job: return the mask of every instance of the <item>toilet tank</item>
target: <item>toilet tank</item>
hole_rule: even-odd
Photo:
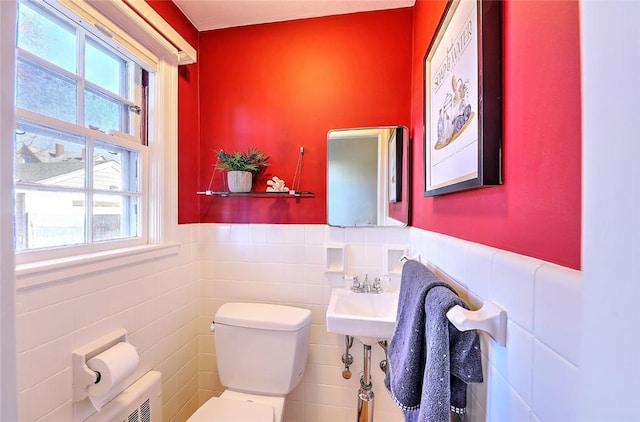
[[[220,307],[214,317],[215,327],[215,344],[217,365],[221,384],[229,389],[265,395],[285,395],[295,388],[303,377],[308,353],[311,312],[305,309],[288,306],[257,303],[226,303]]]

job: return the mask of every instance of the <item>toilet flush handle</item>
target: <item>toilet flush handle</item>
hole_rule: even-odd
[[[212,321],[210,327],[210,332],[215,332],[215,321]]]

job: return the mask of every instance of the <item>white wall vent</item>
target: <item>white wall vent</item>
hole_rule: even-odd
[[[127,420],[122,422],[151,422],[150,399],[146,399],[140,406],[140,407],[135,410],[128,416]]]

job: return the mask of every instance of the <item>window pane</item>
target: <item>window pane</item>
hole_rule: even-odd
[[[129,238],[138,236],[137,228],[138,226],[137,222],[138,198],[126,195],[95,195],[94,199],[93,218],[93,233],[94,241],[100,241]]]
[[[103,134],[115,130],[138,136],[148,117],[145,106],[140,117],[129,109],[129,104],[145,100],[150,76],[114,42],[101,38],[90,25],[84,25],[58,1],[18,0],[16,80],[16,105],[18,118],[14,143],[14,186],[16,251],[65,247],[60,253],[52,251],[51,256],[71,254],[95,242],[103,243],[114,240],[113,247],[142,241],[147,217],[140,212],[146,209],[146,193],[139,179],[139,169],[148,167],[142,161],[146,155],[128,140],[120,142],[117,137]],[[32,257],[28,254],[21,254],[26,263],[49,253]],[[111,245],[103,245],[96,249],[101,250]]]
[[[72,123],[76,123],[76,82],[66,78],[24,60],[18,60],[16,80],[16,96],[17,106],[35,112]]]
[[[18,6],[18,22],[17,43],[19,47],[63,68],[68,71],[76,73],[76,42],[75,29],[50,15],[45,17],[38,9],[25,2],[20,2]]]
[[[16,249],[20,250],[73,245],[85,243],[85,198],[83,193],[50,192],[24,189],[16,189],[15,212]]]
[[[85,126],[107,132],[110,130],[115,130],[127,132],[126,128],[122,120],[124,108],[124,105],[100,94],[87,89],[85,92]]]
[[[32,183],[51,186],[59,186],[83,188],[85,184],[85,143],[84,138],[63,133],[28,124],[18,124],[15,139],[15,182],[20,183]]]
[[[112,54],[92,40],[87,40],[85,51],[85,78],[90,81],[114,93],[122,96],[126,96],[126,92],[122,89],[125,85],[125,60]]]
[[[103,142],[96,142],[94,150],[94,188],[102,190],[139,192],[137,176],[137,152]]]

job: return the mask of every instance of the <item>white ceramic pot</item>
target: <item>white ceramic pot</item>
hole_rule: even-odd
[[[251,172],[243,171],[229,171],[227,174],[228,187],[230,192],[250,192],[252,187],[252,178],[253,174]]]

